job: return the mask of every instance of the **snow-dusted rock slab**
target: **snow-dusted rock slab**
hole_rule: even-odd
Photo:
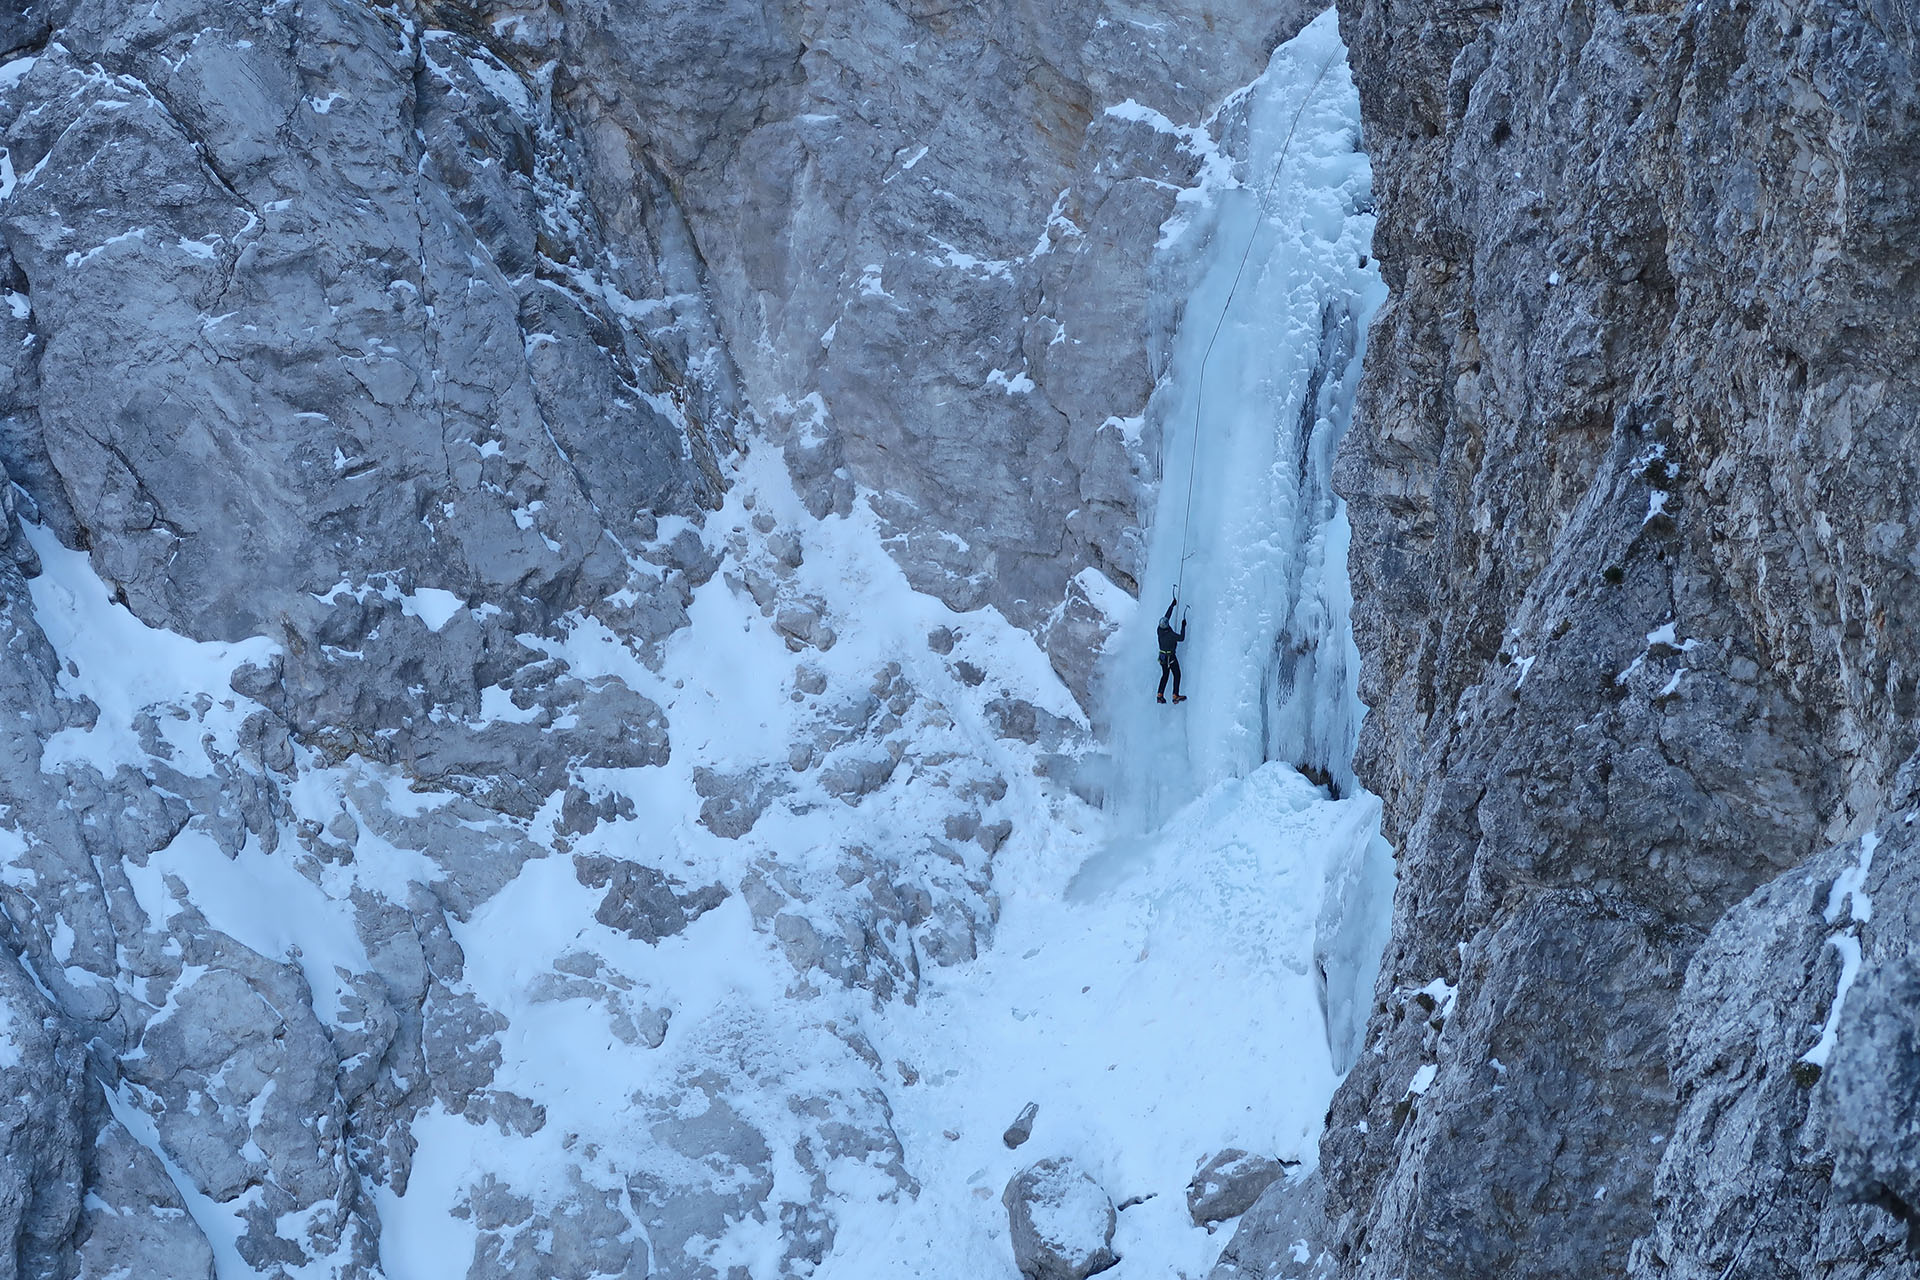
[[[1201,1163],[1187,1189],[1187,1205],[1194,1224],[1203,1226],[1238,1217],[1246,1212],[1267,1187],[1285,1175],[1288,1162],[1275,1158],[1256,1155],[1238,1148],[1227,1148]]]
[[[1319,1168],[1305,1175],[1282,1178],[1269,1185],[1242,1217],[1208,1280],[1333,1280],[1337,1274],[1335,1257],[1328,1245],[1330,1234],[1324,1213],[1325,1185]]]
[[[1909,956],[1887,962],[1861,978],[1847,995],[1828,1082],[1828,1095],[1832,1105],[1830,1126],[1835,1152],[1834,1187],[1846,1199],[1879,1205],[1908,1223],[1909,1237],[1915,1244],[1913,1219],[1920,1210],[1920,969]]]

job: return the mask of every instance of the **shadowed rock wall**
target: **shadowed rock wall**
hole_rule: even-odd
[[[1400,850],[1400,895],[1366,1052],[1334,1102],[1322,1154],[1328,1192],[1318,1245],[1344,1276],[1567,1277],[1627,1272],[1645,1276],[1905,1275],[1884,1210],[1847,1207],[1825,1123],[1801,1124],[1828,1086],[1799,1058],[1818,1041],[1841,963],[1822,912],[1844,856],[1827,846],[1904,822],[1912,798],[1894,779],[1913,749],[1920,601],[1914,424],[1920,412],[1919,336],[1907,320],[1920,262],[1917,12],[1908,4],[1744,0],[1467,7],[1403,0],[1353,0],[1341,9],[1363,103],[1381,213],[1375,245],[1393,292],[1372,330],[1362,402],[1338,474],[1352,510],[1355,619],[1369,706],[1357,772],[1386,802],[1387,833]],[[1913,935],[1889,920],[1866,962],[1901,954]],[[1778,1186],[1794,1211],[1760,1212]]]

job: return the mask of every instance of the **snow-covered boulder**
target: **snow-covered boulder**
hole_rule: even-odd
[[[1016,1265],[1027,1280],[1081,1280],[1114,1266],[1120,1260],[1111,1247],[1117,1219],[1112,1200],[1093,1178],[1062,1157],[1037,1162],[1012,1178],[1003,1193]]]
[[[1227,1148],[1201,1163],[1187,1189],[1187,1205],[1194,1225],[1204,1226],[1238,1217],[1250,1207],[1266,1188],[1285,1174],[1288,1162],[1274,1158],[1256,1155],[1239,1148]]]

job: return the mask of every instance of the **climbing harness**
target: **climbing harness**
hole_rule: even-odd
[[[1287,160],[1299,121],[1339,54],[1325,60],[1303,97],[1292,118],[1278,158],[1259,198],[1256,215],[1226,300],[1207,343],[1200,366],[1189,463],[1189,475],[1181,542],[1181,557],[1177,566],[1174,595],[1178,597],[1183,581],[1185,564],[1192,555],[1188,550],[1188,542],[1207,367],[1240,284],[1255,241],[1269,214],[1268,203]]]

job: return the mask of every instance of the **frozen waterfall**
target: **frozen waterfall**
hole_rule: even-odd
[[[1244,141],[1203,216],[1168,231],[1162,252],[1195,254],[1192,289],[1151,412],[1163,443],[1162,480],[1140,606],[1109,647],[1104,689],[1116,771],[1108,805],[1121,834],[1076,877],[1075,895],[1090,900],[1207,832],[1272,832],[1255,854],[1274,878],[1319,879],[1319,906],[1312,918],[1314,974],[1332,1073],[1343,1073],[1353,1060],[1387,927],[1392,883],[1391,853],[1377,835],[1378,801],[1358,788],[1350,768],[1361,708],[1346,574],[1347,520],[1330,480],[1334,450],[1350,419],[1368,321],[1386,293],[1371,260],[1371,170],[1360,144],[1359,106],[1333,12],[1328,12],[1276,51],[1265,74],[1230,108],[1245,111]],[[1191,626],[1180,652],[1187,703],[1155,702],[1157,622],[1176,589]],[[1277,780],[1297,774],[1329,790],[1317,833],[1303,836],[1292,813],[1269,812]],[[1300,905],[1275,903],[1276,918],[1294,918]]]
[[[1187,302],[1170,366],[1152,405],[1164,441],[1162,481],[1140,611],[1115,641],[1107,691],[1121,776],[1116,793],[1142,826],[1154,826],[1216,780],[1246,775],[1269,760],[1298,765],[1346,794],[1354,789],[1350,760],[1360,712],[1345,566],[1347,517],[1330,484],[1331,457],[1350,415],[1367,322],[1386,292],[1368,258],[1372,228],[1369,163],[1359,147],[1358,101],[1331,13],[1277,51],[1267,72],[1251,89],[1239,183],[1219,192],[1197,285]],[[1155,624],[1177,585],[1193,622],[1181,653],[1188,703],[1177,710],[1154,704]]]

